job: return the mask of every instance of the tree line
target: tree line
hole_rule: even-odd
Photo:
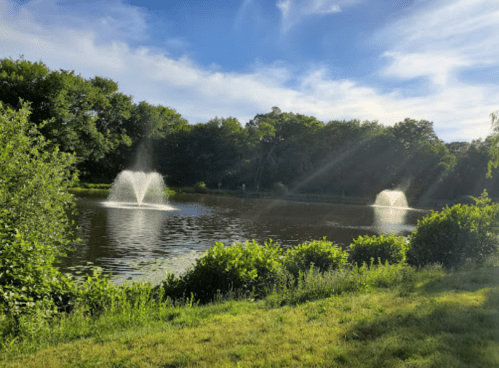
[[[105,77],[84,78],[73,71],[49,69],[43,62],[31,62],[22,57],[16,61],[11,58],[0,59],[0,101],[14,108],[20,107],[23,101],[29,102],[31,111],[30,120],[47,140],[63,152],[74,153],[76,157],[75,167],[82,181],[110,183],[121,170],[132,167],[137,160],[137,152],[143,150],[150,158],[147,168],[160,172],[169,186],[188,186],[203,181],[210,188],[237,189],[244,184],[247,190],[266,191],[278,185],[292,193],[308,193],[374,197],[380,190],[399,188],[405,190],[411,201],[434,198],[455,199],[468,195],[479,196],[485,187],[492,197],[499,197],[499,188],[494,177],[486,177],[492,150],[495,146],[494,136],[468,142],[443,142],[435,133],[432,122],[408,118],[391,126],[384,126],[376,121],[334,120],[325,123],[312,116],[283,111],[274,106],[270,112],[257,115],[243,126],[236,118],[214,118],[206,123],[191,124],[172,108],[143,102],[133,103],[133,97],[120,92],[116,82]]]

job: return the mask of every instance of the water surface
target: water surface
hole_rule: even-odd
[[[132,279],[158,281],[168,272],[180,273],[205,250],[218,242],[229,244],[254,239],[260,243],[272,239],[287,248],[301,243],[326,237],[344,247],[348,246],[352,240],[360,235],[370,235],[382,233],[392,233],[406,236],[415,226],[418,219],[425,215],[427,211],[359,205],[303,203],[281,201],[209,196],[197,196],[193,202],[169,202],[174,210],[163,210],[106,206],[103,200],[83,198],[78,199],[79,216],[75,219],[79,229],[76,234],[81,240],[74,244],[74,251],[61,261],[61,270],[74,273],[75,269],[90,262],[102,268],[105,273],[112,272],[116,280]]]

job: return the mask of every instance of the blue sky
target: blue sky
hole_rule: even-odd
[[[51,68],[73,70],[85,77],[104,76],[117,81],[122,92],[133,96],[135,102],[145,101],[174,108],[192,123],[205,122],[214,117],[237,117],[243,125],[256,114],[270,112],[272,106],[279,106],[281,110],[315,116],[322,121],[350,119],[375,120],[389,126],[408,117],[433,121],[438,136],[445,141],[469,141],[490,134],[490,113],[499,109],[499,2],[495,0],[288,0],[152,1],[0,0],[0,56],[17,58],[22,54],[27,60],[42,61]]]

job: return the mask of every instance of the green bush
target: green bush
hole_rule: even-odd
[[[40,135],[38,128],[29,122],[29,107],[24,103],[18,112],[0,103],[0,307],[6,313],[15,317],[38,305],[49,305],[64,309],[74,291],[71,280],[63,275],[53,266],[56,256],[63,254],[66,247],[69,243],[70,224],[66,213],[74,207],[73,196],[66,190],[73,185],[74,177],[70,171],[74,160],[73,155],[61,153]]]
[[[110,189],[112,186],[112,184],[100,184],[81,182],[75,182],[75,184],[74,184],[76,188],[96,189]]]
[[[321,241],[314,241],[297,245],[286,252],[283,259],[283,263],[286,270],[296,277],[298,276],[299,272],[307,272],[310,268],[311,264],[313,263],[314,267],[324,272],[342,267],[347,263],[347,252],[343,250],[333,243],[328,241],[325,238]]]
[[[164,288],[164,295],[176,299],[193,296],[198,300],[205,302],[212,300],[218,292],[223,294],[232,291],[240,291],[244,293],[255,292],[262,292],[268,284],[274,282],[280,271],[281,267],[280,258],[282,254],[282,248],[269,240],[264,246],[258,245],[255,241],[244,244],[238,243],[227,247],[222,243],[216,243],[214,247],[210,248],[196,261],[195,265],[184,274],[178,277],[169,274],[159,287]]]
[[[86,312],[93,314],[101,312],[111,305],[120,295],[120,290],[124,290],[124,286],[120,287],[110,281],[110,275],[104,275],[94,269],[93,275],[87,277],[85,281],[76,287],[73,303]]]
[[[407,243],[405,238],[392,235],[388,236],[381,234],[382,235],[368,236],[359,236],[350,246],[350,250],[348,258],[349,262],[355,265],[360,266],[365,263],[370,265],[372,258],[376,264],[380,263],[384,265],[387,261],[390,264],[398,263],[404,260],[407,247]]]
[[[280,196],[285,195],[288,193],[288,190],[286,186],[281,182],[277,182],[272,185],[271,193],[274,195]]]
[[[193,188],[196,193],[207,193],[208,189],[207,191],[206,184],[203,182],[198,182],[194,184]]]
[[[459,204],[452,207],[447,207],[439,212],[432,211],[429,215],[420,220],[417,227],[410,236],[410,247],[407,253],[407,260],[409,264],[416,266],[423,266],[429,264],[438,263],[448,268],[461,266],[468,260],[480,262],[484,260],[498,249],[499,233],[499,206],[490,204],[486,191],[472,206]]]

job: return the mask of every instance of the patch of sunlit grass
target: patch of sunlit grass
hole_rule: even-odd
[[[12,353],[1,362],[6,367],[180,367],[208,366],[213,367],[291,367],[295,366],[348,367],[499,367],[499,276],[495,265],[452,272],[445,272],[437,266],[417,271],[401,271],[400,279],[394,278],[393,269],[365,271],[363,275],[355,274],[352,280],[370,287],[347,290],[343,293],[314,294],[312,289],[326,290],[317,273],[308,275],[316,279],[303,280],[302,288],[316,298],[308,299],[283,297],[285,304],[231,300],[204,306],[187,303],[182,306],[169,305],[150,307],[140,317],[133,317],[133,310],[102,313],[99,317],[73,316],[68,318],[59,338],[42,346],[40,342],[31,342],[39,346],[30,353],[26,347],[24,352]],[[69,335],[71,324],[81,336]],[[131,313],[127,320],[122,314]]]

